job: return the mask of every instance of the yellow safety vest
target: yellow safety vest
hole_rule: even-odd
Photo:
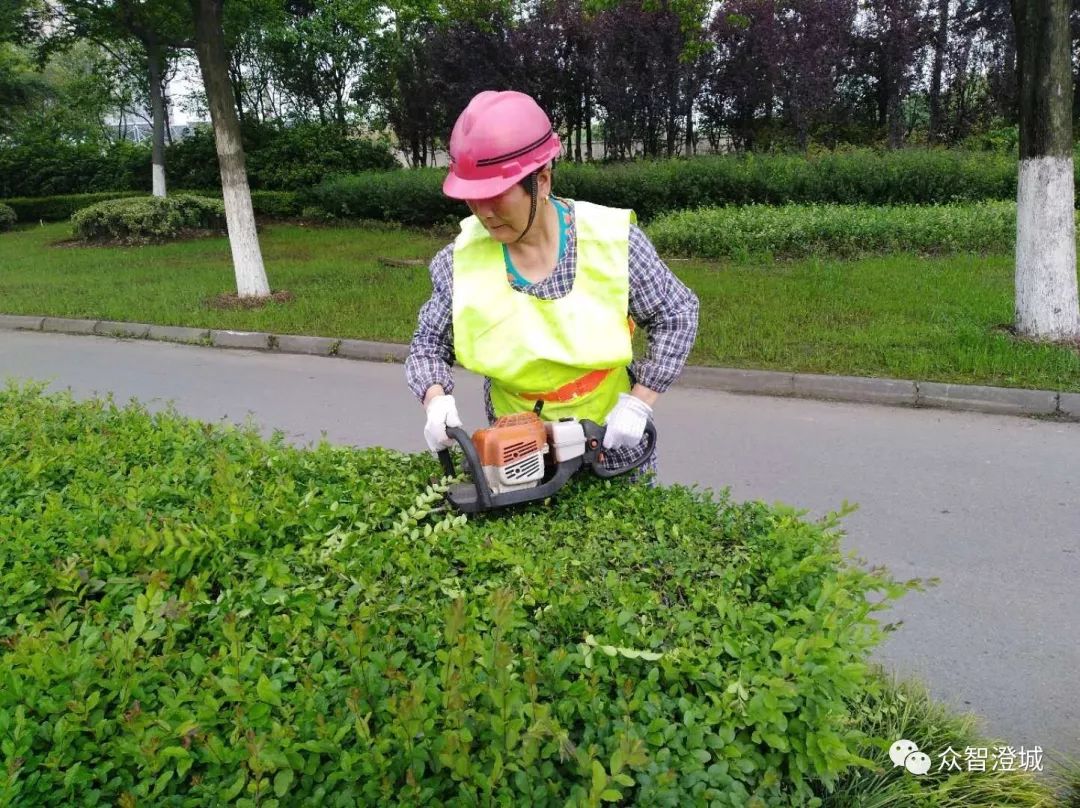
[[[491,397],[496,417],[534,409],[537,398],[545,400],[541,415],[547,421],[569,416],[603,423],[620,394],[631,389],[627,366],[633,359],[632,322],[628,317],[629,283],[629,226],[637,220],[633,211],[575,201],[577,264],[572,290],[560,299],[545,300],[512,288],[507,278],[501,243],[492,239],[475,215],[461,221],[461,232],[454,243],[453,266],[452,316],[455,354],[462,367],[492,378]]]

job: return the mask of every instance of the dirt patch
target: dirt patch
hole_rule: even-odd
[[[222,310],[247,310],[260,308],[272,302],[287,303],[295,299],[291,291],[281,290],[266,296],[240,298],[235,292],[218,295],[205,300],[205,304],[208,308]]]

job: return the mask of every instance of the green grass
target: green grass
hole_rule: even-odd
[[[875,686],[866,690],[854,706],[860,728],[869,738],[857,754],[878,764],[878,768],[854,767],[845,771],[832,794],[825,795],[824,808],[973,808],[977,806],[1008,806],[1012,808],[1068,808],[1075,805],[1071,778],[1078,769],[1075,761],[1063,760],[1042,761],[1044,776],[1021,770],[1017,760],[1013,769],[992,769],[1000,748],[1009,744],[984,736],[974,714],[959,714],[932,700],[924,684],[913,680],[900,680],[881,670]],[[932,768],[925,776],[913,776],[902,767],[895,767],[889,759],[890,743],[902,739],[911,740],[931,758]],[[986,771],[967,771],[964,755],[967,748],[987,750]],[[950,747],[960,755],[961,771],[948,771],[942,767],[942,757]]]
[[[960,254],[934,257],[900,254],[852,260],[748,261],[672,261],[671,266],[702,300],[699,336],[689,362],[696,364],[874,376],[1080,391],[1080,353],[1069,348],[1020,342],[994,328],[1012,321],[1012,256]],[[207,308],[206,298],[235,290],[227,241],[223,238],[130,248],[81,248],[55,245],[70,235],[67,223],[17,229],[0,236],[0,312],[49,315],[407,342],[415,327],[417,311],[431,291],[426,266],[386,267],[378,257],[429,259],[450,237],[407,229],[270,225],[262,231],[262,247],[272,289],[292,291],[295,300],[251,311],[221,311]]]

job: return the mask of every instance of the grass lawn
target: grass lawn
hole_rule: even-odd
[[[905,254],[862,259],[736,262],[672,261],[673,270],[697,293],[702,303],[699,337],[690,361],[695,364],[893,377],[1080,391],[1080,352],[1060,347],[1025,344],[994,329],[1012,318],[1012,257],[963,255],[929,258]],[[0,313],[62,316],[407,342],[415,326],[416,313],[430,291],[426,266],[390,267],[379,264],[379,257],[429,259],[450,237],[409,230],[268,224],[262,232],[262,248],[272,289],[292,291],[295,300],[250,311],[219,311],[206,306],[206,299],[234,289],[227,239],[215,238],[152,247],[96,248],[58,246],[71,232],[67,223],[22,228],[0,235]]]

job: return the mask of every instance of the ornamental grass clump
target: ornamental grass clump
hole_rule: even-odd
[[[0,233],[12,228],[17,221],[17,216],[15,210],[7,204],[0,203]]]
[[[582,477],[545,505],[468,518],[445,510],[435,457],[331,446],[291,448],[280,433],[265,441],[255,429],[206,425],[175,414],[9,386],[0,398],[0,805],[602,805],[813,805],[859,757],[867,741],[854,706],[874,680],[867,657],[882,635],[874,614],[909,587],[843,557],[835,517],[813,522],[796,512],[680,486],[651,487]]]
[[[225,225],[224,204],[221,200],[187,194],[175,194],[167,197],[132,197],[102,201],[80,209],[72,215],[73,232],[76,238],[89,242],[100,242],[126,244],[156,243],[183,237],[224,233]]]

